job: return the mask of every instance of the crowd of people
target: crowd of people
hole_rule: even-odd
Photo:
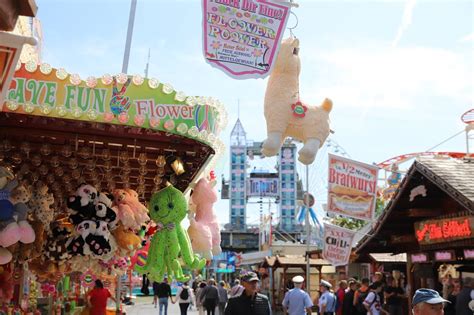
[[[297,276],[292,278],[292,288],[286,292],[282,304],[284,314],[295,315],[310,314],[315,305],[319,315],[403,315],[409,313],[404,305],[406,301],[406,292],[401,282],[390,278],[386,281],[381,273],[376,273],[372,283],[367,277],[359,281],[354,278],[339,281],[337,290],[333,290],[332,284],[325,280],[321,280],[319,286],[319,294],[314,301],[304,289],[305,277]],[[159,315],[167,315],[168,302],[170,298],[172,303],[179,303],[181,315],[186,315],[191,306],[196,308],[200,315],[239,315],[243,314],[252,315],[268,315],[272,313],[267,296],[259,293],[259,277],[253,272],[246,272],[241,278],[234,281],[231,286],[224,281],[217,283],[212,277],[206,281],[198,278],[190,285],[186,282],[179,287],[174,298],[171,292],[171,288],[166,278],[160,283],[153,283],[155,307],[159,307]],[[456,293],[451,285],[442,297],[437,291],[429,289],[420,289],[416,291],[412,299],[412,308],[411,313],[415,315],[471,315],[474,302],[474,281],[470,278],[465,278],[462,290]]]
[[[199,278],[192,282],[191,287],[187,281],[179,287],[174,298],[172,295],[171,288],[166,277],[161,283],[153,282],[154,302],[155,308],[159,308],[159,315],[168,315],[168,301],[179,304],[181,315],[186,315],[189,308],[194,307],[198,310],[199,315],[215,315],[217,310],[218,315],[236,315],[240,314],[271,315],[271,309],[267,297],[257,292],[259,279],[257,275],[253,272],[247,272],[241,276],[241,280],[234,280],[232,287],[223,280],[217,284],[215,279],[211,278],[206,281]]]

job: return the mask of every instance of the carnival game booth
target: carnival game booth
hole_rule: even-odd
[[[223,150],[223,145],[217,136],[226,123],[226,114],[221,103],[211,98],[187,96],[170,85],[157,80],[122,74],[82,79],[77,75],[44,64],[28,63],[18,65],[6,97],[6,101],[0,109],[0,180],[1,188],[0,245],[1,285],[0,304],[24,298],[21,304],[24,311],[35,309],[34,297],[38,295],[53,297],[53,301],[70,300],[77,301],[85,286],[91,285],[96,277],[101,277],[109,288],[114,289],[115,280],[134,268],[146,268],[148,249],[153,232],[164,230],[171,235],[176,229],[181,247],[180,254],[190,270],[202,268],[206,261],[193,253],[189,239],[178,227],[188,210],[184,195],[192,183],[207,176],[214,156]],[[168,208],[179,204],[180,220],[160,222],[154,213],[147,210],[152,194],[165,192],[178,198],[167,201]],[[157,214],[163,206],[161,198],[153,204]],[[180,272],[172,276],[183,281],[187,276]]]
[[[448,283],[459,287],[460,278],[470,274],[465,270],[471,270],[474,265],[474,198],[474,184],[472,180],[474,172],[474,163],[469,159],[438,158],[425,158],[415,161],[387,206],[373,230],[360,241],[356,250],[357,254],[362,255],[373,253],[407,253],[407,295],[410,303],[415,290],[422,287],[435,289],[441,292]]]

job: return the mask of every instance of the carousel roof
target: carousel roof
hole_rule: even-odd
[[[11,166],[19,179],[33,185],[46,184],[54,194],[55,200],[60,203],[82,183],[89,183],[104,191],[110,191],[115,188],[131,188],[137,190],[141,201],[146,202],[153,192],[171,183],[183,192],[210,162],[212,157],[223,151],[223,144],[218,135],[226,123],[226,114],[222,103],[212,98],[187,96],[181,91],[176,91],[169,83],[162,83],[154,78],[147,79],[138,75],[130,76],[122,73],[115,76],[106,74],[100,78],[89,77],[83,81],[77,74],[70,74],[61,68],[55,69],[46,63],[40,64],[31,61],[25,64],[18,64],[14,77],[10,85],[5,104],[0,109],[0,160],[3,165]]]

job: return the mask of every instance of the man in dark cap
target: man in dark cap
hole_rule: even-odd
[[[242,275],[241,280],[244,290],[242,294],[238,296],[232,297],[228,300],[227,306],[225,310],[225,315],[271,315],[271,309],[269,303],[268,298],[264,295],[257,293],[257,291],[259,280],[258,276],[253,272],[247,272],[246,274]]]

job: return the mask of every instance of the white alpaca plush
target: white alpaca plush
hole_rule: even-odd
[[[329,113],[332,108],[332,101],[326,98],[320,106],[310,106],[303,104],[299,101],[299,86],[300,60],[298,55],[299,45],[299,40],[295,38],[286,38],[282,43],[273,69],[268,81],[264,103],[264,110],[267,126],[267,139],[263,142],[262,153],[266,157],[277,155],[280,149],[282,143],[286,137],[291,137],[303,142],[304,146],[298,153],[299,155],[298,160],[305,165],[311,164],[314,160],[318,150],[323,144],[328,136],[330,131],[329,122]]]

